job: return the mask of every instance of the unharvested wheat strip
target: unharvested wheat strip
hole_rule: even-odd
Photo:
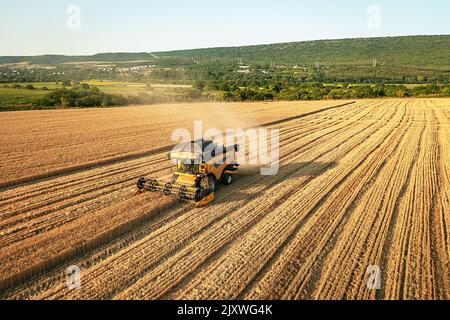
[[[56,194],[52,197],[49,196],[48,199],[41,199],[27,209],[25,205],[21,205],[19,210],[16,210],[16,214],[13,212],[6,214],[0,226],[1,230],[10,225],[19,225],[27,222],[31,220],[36,220],[45,215],[48,221],[49,213],[64,209],[78,201],[87,201],[91,199],[98,199],[100,197],[116,190],[124,189],[124,185],[132,186],[135,179],[133,175],[139,175],[149,170],[143,165],[135,169],[129,169],[112,176],[106,176],[84,184],[75,188],[68,188],[60,192],[55,192]],[[164,170],[164,167],[159,167],[159,169],[155,168],[154,172]],[[26,201],[28,202],[36,200],[33,198]],[[170,169],[166,166],[165,170]],[[123,195],[126,195],[124,190]]]
[[[175,246],[177,242],[183,242],[180,237],[195,234],[195,230],[201,230],[202,228],[210,225],[217,215],[222,216],[225,212],[220,212],[217,204],[214,211],[217,213],[211,213],[197,216],[205,210],[195,210],[192,215],[186,215],[179,221],[167,226],[162,230],[152,235],[156,242],[154,243],[147,239],[141,243],[136,244],[134,249],[132,252],[140,253],[146,247],[146,258],[141,262],[151,266],[152,263],[161,252],[169,252]],[[98,271],[107,270],[111,268],[116,268],[120,267],[122,262],[116,258],[126,259],[124,261],[130,261],[129,257],[111,257],[107,262],[111,267],[105,267],[105,265],[96,266],[93,272],[98,268]],[[127,281],[126,278],[118,279],[110,279],[115,276],[114,272],[110,272],[104,275],[107,282],[116,281],[122,282]],[[226,209],[225,214],[228,211],[241,206],[245,202],[245,198],[244,201],[240,200],[234,202],[232,207]],[[139,270],[145,270],[145,267],[129,265],[130,269],[139,272]],[[100,280],[98,272],[93,274],[93,277]],[[171,242],[165,243],[165,239],[169,240]],[[133,273],[125,275],[132,277]],[[258,190],[254,190],[256,195],[258,194]],[[255,188],[261,188],[258,184]],[[139,261],[131,261],[133,264]],[[139,245],[144,248],[140,249],[139,250]],[[89,273],[84,278],[89,277]],[[94,291],[99,289],[94,287]],[[189,221],[194,218],[196,220]],[[96,293],[101,295],[101,292]],[[228,207],[230,205],[225,203]],[[207,219],[202,222],[202,220]]]
[[[114,137],[110,138],[112,141],[113,142],[114,142],[118,139],[117,138],[115,134]],[[142,133],[138,132],[137,135],[140,135],[140,138],[142,138]],[[261,111],[259,110],[253,110],[256,112]],[[170,137],[170,132],[171,131],[167,132],[169,135]],[[144,138],[148,138],[146,137],[144,136]],[[113,132],[116,133],[118,132]],[[164,133],[163,131],[162,133]],[[112,134],[111,136],[113,136]],[[174,124],[175,126],[175,123]]]
[[[2,212],[8,210],[9,206],[13,206],[16,201],[27,201],[32,198],[41,197],[46,200],[51,199],[53,195],[48,191],[63,193],[66,188],[80,187],[87,182],[114,176],[123,172],[146,165],[150,166],[159,164],[167,158],[160,155],[156,155],[139,159],[134,161],[124,162],[103,167],[96,170],[90,170],[79,173],[72,174],[64,177],[50,179],[46,181],[16,187],[2,192],[2,197],[0,201],[1,210]],[[40,200],[38,200],[33,202],[34,203]]]
[[[334,249],[330,254],[325,263],[323,272],[313,297],[327,299],[357,298],[358,292],[354,290],[359,288],[366,279],[366,270],[371,265],[378,265],[382,247],[386,240],[386,235],[393,216],[396,202],[404,185],[408,183],[407,178],[418,152],[423,131],[423,127],[414,127],[408,132],[407,137],[397,153],[389,159],[383,171],[362,199],[359,205],[355,208]],[[369,294],[374,291],[365,287]]]
[[[92,180],[87,179],[84,183],[82,177],[79,181],[77,177],[67,177],[68,180],[78,180],[77,186],[72,187],[68,186],[64,189],[58,190],[58,182],[54,182],[57,186],[55,190],[48,189],[46,194],[40,195],[23,200],[19,200],[15,206],[11,205],[6,208],[2,206],[1,210],[5,212],[4,216],[2,220],[1,227],[3,229],[9,225],[19,225],[26,222],[39,219],[44,216],[51,217],[50,213],[67,208],[71,203],[76,204],[76,201],[90,200],[94,197],[99,197],[105,194],[106,191],[110,189],[112,191],[122,188],[124,183],[130,183],[130,179],[134,179],[130,175],[146,172],[145,163],[137,167],[125,169],[125,170],[105,175]],[[95,174],[94,170],[91,174]]]
[[[81,183],[75,188],[68,188],[60,192],[55,192],[55,195],[47,200],[36,201],[36,204],[32,206],[29,210],[21,207],[15,211],[21,213],[8,218],[5,217],[1,224],[2,230],[11,225],[19,226],[20,224],[34,223],[40,220],[49,222],[53,221],[52,217],[52,213],[60,211],[69,212],[71,207],[95,199],[94,203],[98,204],[102,202],[102,197],[111,200],[115,200],[112,196],[114,192],[121,191],[122,196],[129,195],[129,190],[132,186],[135,179],[129,175],[139,175],[140,173],[147,172],[149,168],[145,168],[144,164],[136,168],[130,168],[110,176],[106,175],[93,181],[89,181],[86,183]],[[27,204],[33,203],[34,198],[27,200]],[[52,189],[47,191],[52,194]],[[170,168],[162,168],[167,170]]]
[[[245,212],[264,211],[263,221],[266,215],[270,215],[271,205],[254,201],[255,203],[250,203],[240,210],[229,217],[228,221],[222,222],[226,225],[219,225],[215,227],[202,237],[197,240],[192,246],[186,248],[176,256],[172,258],[170,264],[161,266],[144,278],[136,283],[137,284],[117,297],[122,298],[128,295],[133,298],[145,297],[146,298],[154,298],[161,295],[161,293],[165,291],[184,275],[178,275],[175,271],[182,267],[184,273],[191,271],[193,266],[197,265],[209,255],[219,248],[230,239],[235,239],[234,233],[230,234],[234,229],[238,229],[236,225],[231,231],[227,226],[225,234],[222,230],[227,224],[234,223],[243,216]],[[301,180],[291,182],[287,184],[279,184],[270,191],[271,198],[276,199],[285,194],[296,196],[288,190],[295,190],[297,185],[301,184]],[[339,147],[339,151],[333,151],[330,156],[323,159],[323,161],[337,157],[337,154],[345,154],[354,147],[358,140],[365,139],[360,135],[351,138],[345,143]],[[207,252],[203,249],[202,256],[195,259],[188,256],[188,252],[195,252],[201,248],[204,248],[207,242],[209,247]],[[174,272],[167,273],[162,270],[167,270],[169,266]],[[142,286],[148,288],[145,292],[139,290]],[[283,206],[285,202],[278,204],[277,205]],[[260,209],[253,208],[256,204]],[[157,279],[157,284],[152,281]],[[212,243],[216,243],[212,249]],[[179,265],[183,261],[183,266]],[[190,265],[186,265],[188,260]],[[180,260],[181,256],[185,258]],[[153,288],[150,292],[150,286]],[[272,233],[276,233],[275,229]],[[173,274],[173,277],[168,275]]]
[[[290,285],[292,291],[304,293],[303,299],[307,297],[309,281],[313,275],[317,261],[329,248],[333,244],[333,239],[346,222],[348,214],[357,198],[361,196],[367,184],[379,174],[383,167],[385,160],[397,149],[407,127],[403,126],[393,130],[391,135],[372,153],[368,155],[366,160],[359,169],[347,179],[344,183],[339,185],[330,197],[317,210],[311,218],[299,231],[288,245],[279,253],[278,257],[269,270],[253,288],[247,288],[248,292],[245,296],[246,299],[281,299]]]
[[[43,231],[47,232],[60,226],[76,220],[86,213],[91,212],[124,200],[129,197],[133,192],[132,186],[135,180],[128,177],[124,181],[104,182],[100,184],[92,190],[89,186],[80,196],[67,196],[65,200],[62,200],[55,205],[49,205],[31,213],[18,216],[13,219],[7,219],[3,221],[0,242],[0,247],[8,246],[18,241],[23,241],[35,235],[39,235]]]

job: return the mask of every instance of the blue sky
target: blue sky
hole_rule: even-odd
[[[298,1],[292,0],[222,0],[193,0],[189,1],[175,0],[34,0],[0,0],[0,55],[75,54],[89,54],[101,52],[145,52],[180,49],[259,44],[320,39],[427,34],[450,34],[450,2],[441,0],[378,0],[333,0]],[[76,5],[80,10],[79,21],[76,12],[66,13],[69,5]],[[68,27],[68,22],[80,21],[79,27]]]

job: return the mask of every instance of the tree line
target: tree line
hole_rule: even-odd
[[[320,83],[306,83],[298,84],[275,82],[265,86],[255,86],[239,87],[232,83],[207,82],[199,81],[193,86],[199,90],[216,90],[220,92],[221,99],[227,101],[251,101],[284,100],[292,101],[297,100],[349,99],[380,98],[386,97],[393,98],[418,97],[450,97],[450,85],[443,85],[435,84],[414,86],[377,84],[375,85],[324,84]]]

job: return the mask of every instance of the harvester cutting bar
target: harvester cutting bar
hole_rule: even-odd
[[[137,186],[140,191],[163,192],[167,196],[174,195],[178,195],[180,199],[198,201],[209,194],[206,190],[170,183],[159,182],[156,180],[147,180],[142,178],[138,180]]]

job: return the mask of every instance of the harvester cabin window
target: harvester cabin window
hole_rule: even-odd
[[[178,160],[178,170],[180,173],[191,174],[197,174],[199,171],[199,165],[194,163],[196,162],[193,160],[188,161],[186,160]]]

